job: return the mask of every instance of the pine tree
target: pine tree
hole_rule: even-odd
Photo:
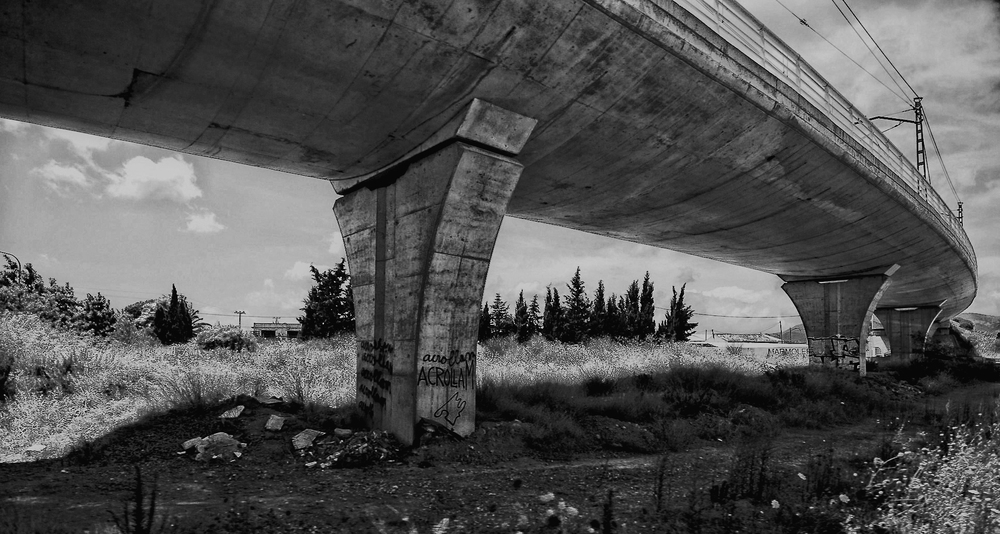
[[[669,309],[666,314],[665,320],[661,323],[657,335],[667,341],[687,341],[694,332],[698,324],[690,322],[694,314],[690,306],[685,305],[684,300],[684,292],[687,284],[683,284],[679,295],[675,287],[672,287],[673,294]]]
[[[581,277],[579,266],[567,287],[569,291],[566,304],[564,326],[560,340],[567,343],[580,343],[586,340],[589,328],[590,313],[590,303],[585,291],[585,287]]]
[[[515,304],[515,310],[514,321],[516,329],[517,339],[518,343],[525,343],[530,339],[532,334],[531,329],[528,306],[524,299],[523,291],[522,289]]]
[[[590,337],[601,337],[607,335],[605,331],[607,320],[607,312],[605,290],[603,280],[600,280],[594,296],[592,310],[589,325],[589,333]]]
[[[75,319],[76,327],[80,330],[91,333],[96,336],[105,337],[114,332],[115,326],[117,319],[116,315],[108,300],[99,293],[96,297],[88,293],[86,298],[82,303],[82,308]]]
[[[480,316],[478,332],[478,338],[480,343],[487,341],[491,338],[491,311],[488,303],[484,303],[484,306]]]
[[[491,316],[492,330],[491,337],[501,337],[513,334],[516,330],[513,318],[509,311],[509,306],[501,297],[499,293],[496,293],[494,301]]]
[[[653,295],[653,284],[650,279],[648,270],[643,281],[639,303],[639,312],[637,328],[637,336],[640,340],[644,340],[648,337],[652,337],[655,333],[656,329],[654,300]]]
[[[528,308],[528,317],[530,333],[534,335],[540,332],[541,328],[541,312],[538,301],[538,295],[533,295],[532,300]]]
[[[355,329],[355,321],[353,297],[346,260],[342,258],[335,268],[320,272],[315,266],[309,265],[314,284],[309,291],[301,309],[305,314],[297,319],[302,326],[301,338],[325,338],[344,333],[353,333]]]

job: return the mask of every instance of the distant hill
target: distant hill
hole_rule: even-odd
[[[1000,330],[1000,317],[991,315],[976,313],[963,313],[957,316],[957,318],[972,322],[974,326],[973,331],[994,332]]]
[[[776,332],[768,334],[784,340],[785,343],[806,343],[807,340],[803,324],[799,324],[791,327],[781,332]]]

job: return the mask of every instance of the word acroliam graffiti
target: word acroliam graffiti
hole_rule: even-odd
[[[463,353],[454,350],[450,355],[427,354],[422,357],[417,379],[417,385],[423,385],[468,389],[475,377],[476,355],[474,351]]]
[[[391,394],[391,377],[393,370],[393,357],[394,349],[392,345],[381,340],[373,342],[365,341],[358,343],[357,400],[357,404],[360,410],[369,418],[374,417],[376,405],[384,409],[387,401],[387,395]]]

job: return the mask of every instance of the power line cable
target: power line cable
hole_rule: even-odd
[[[923,115],[924,121],[927,126],[927,130],[939,162],[950,188],[958,203],[962,202],[952,181],[949,173],[945,165],[943,157],[935,137],[928,117],[925,110]]]
[[[892,74],[885,66],[880,58],[875,53],[866,41],[857,30],[847,15],[836,1],[837,0],[831,0],[831,1],[854,32],[858,37],[861,42],[865,45],[869,52],[876,60],[882,68],[888,75],[900,92],[905,95],[906,91],[901,87]],[[851,11],[860,26],[861,25],[863,29],[864,26],[854,13]],[[868,34],[873,43],[878,47],[877,41],[876,43],[869,33]],[[845,0],[842,0],[846,6],[850,9]],[[884,59],[888,60],[888,56]],[[884,52],[882,55],[885,56]]]
[[[729,315],[711,314],[694,312],[693,315],[700,316],[722,318],[754,319],[772,319],[795,318],[799,317],[799,315],[783,315],[761,316],[749,316]]]
[[[913,88],[880,46],[868,30],[857,16],[846,0],[841,0],[861,26],[872,41],[899,77],[910,90],[916,98],[919,96]]]
[[[898,93],[869,71],[836,45],[820,33],[808,23],[805,19],[800,17],[780,0],[774,0],[791,14],[804,26],[808,28],[841,54],[853,63],[860,69],[885,88],[892,94],[904,102],[909,103],[909,100],[904,96]]]

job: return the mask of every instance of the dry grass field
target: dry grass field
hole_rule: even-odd
[[[509,339],[491,340],[479,348],[478,432],[461,442],[437,437],[368,465],[320,471],[287,445],[292,434],[269,435],[261,429],[269,413],[288,415],[291,433],[311,426],[326,431],[353,423],[354,337],[304,343],[277,342],[240,352],[94,340],[51,329],[30,315],[2,315],[0,323],[0,393],[0,477],[10,481],[0,489],[0,532],[150,532],[135,525],[154,516],[172,532],[885,532],[999,532],[1000,414],[995,410],[1000,372],[989,362],[921,359],[901,365],[885,365],[864,380],[843,369],[808,367],[796,360],[758,361],[738,353],[679,344],[593,342],[567,346],[538,339],[520,345]],[[183,440],[221,430],[248,444],[245,455],[230,463],[200,463],[177,453]],[[217,416],[238,402],[248,405],[247,414],[227,423]],[[974,339],[993,348],[995,334],[977,322]],[[281,397],[281,406],[263,407],[251,398]],[[156,487],[161,511],[148,509]],[[143,483],[135,478],[136,466],[146,475]]]

